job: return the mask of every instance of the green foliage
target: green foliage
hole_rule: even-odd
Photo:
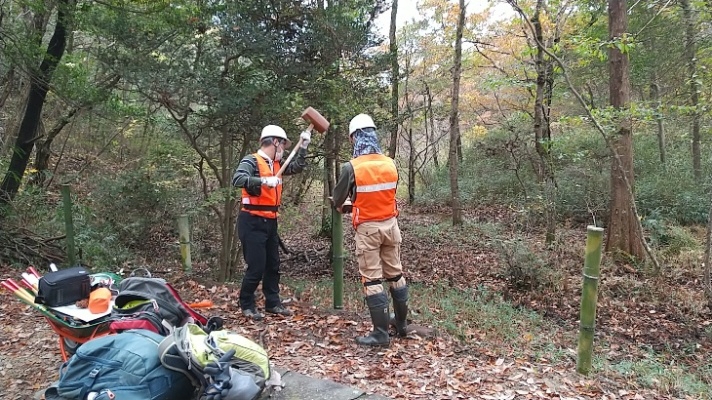
[[[635,158],[637,198],[640,212],[643,216],[654,215],[685,225],[706,222],[709,209],[710,188],[708,183],[700,184],[695,181],[691,169],[691,157],[685,136],[669,143],[667,160],[665,164],[660,163],[656,140],[653,136],[641,135],[636,137]],[[705,176],[710,176],[711,166],[707,163],[703,165],[706,172]],[[710,151],[703,146],[703,154]]]
[[[654,388],[665,394],[678,398],[689,396],[696,398],[709,398],[712,393],[708,383],[711,377],[709,367],[701,371],[695,371],[678,364],[668,362],[651,351],[646,358],[632,361],[625,360],[602,367],[609,368],[629,379],[633,380],[640,385],[647,388]]]
[[[559,270],[560,266],[554,265],[543,259],[536,253],[531,250],[527,244],[525,239],[516,237],[512,239],[499,239],[494,241],[500,257],[502,269],[501,274],[511,288],[521,291],[536,291],[555,292],[561,287],[564,278],[562,273]]]
[[[163,141],[150,152],[138,169],[120,171],[113,175],[99,176],[96,180],[96,186],[91,195],[93,218],[92,224],[99,226],[108,225],[108,236],[125,246],[134,249],[139,249],[148,244],[144,241],[155,231],[163,229],[172,229],[176,215],[192,210],[198,204],[192,203],[188,199],[194,199],[190,191],[190,185],[194,182],[195,174],[190,164],[193,154],[181,141]]]
[[[649,240],[653,246],[663,248],[666,255],[675,255],[679,254],[684,250],[696,248],[700,245],[695,237],[688,230],[683,227],[669,223],[661,216],[659,212],[655,211],[642,220],[642,224],[649,236]]]
[[[464,204],[488,204],[507,205],[518,210],[533,223],[542,215],[543,192],[534,175],[531,160],[538,157],[526,144],[527,121],[512,120],[509,129],[495,128],[477,142],[463,149],[464,157],[460,177],[461,198]],[[663,219],[681,225],[705,223],[709,210],[710,186],[708,182],[700,184],[693,177],[687,136],[673,131],[668,133],[666,165],[660,162],[658,145],[652,122],[641,122],[634,130],[634,157],[636,199],[639,212],[643,218]],[[582,121],[575,118],[568,118],[561,121],[552,142],[552,153],[557,185],[557,212],[560,218],[602,222],[607,218],[611,161],[607,147],[601,136]],[[418,204],[447,204],[450,193],[447,165],[443,165],[440,169],[425,170],[422,174],[416,194]],[[708,159],[703,159],[704,176],[712,175],[712,166]],[[703,142],[703,155],[711,150],[709,144]]]

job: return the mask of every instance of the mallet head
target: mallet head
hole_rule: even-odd
[[[306,108],[300,117],[312,125],[313,125],[313,129],[321,133],[323,133],[329,128],[330,124],[318,111],[311,107]]]

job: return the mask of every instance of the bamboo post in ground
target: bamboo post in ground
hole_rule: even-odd
[[[181,261],[184,271],[190,272],[192,269],[190,241],[189,222],[188,215],[184,214],[180,214],[177,219],[179,235]]]
[[[343,215],[332,206],[332,240],[331,247],[332,258],[333,278],[333,305],[335,309],[343,309],[343,268],[344,260],[343,237]]]
[[[600,265],[602,249],[603,228],[588,225],[587,234],[583,278],[583,286],[580,311],[580,327],[578,349],[577,371],[582,374],[587,375],[590,371],[592,362],[593,344],[595,325],[598,284],[600,273]]]
[[[66,243],[67,259],[70,267],[77,265],[75,243],[75,239],[72,210],[73,206],[71,197],[70,186],[69,184],[62,184],[60,189],[62,194],[64,219],[65,223]]]

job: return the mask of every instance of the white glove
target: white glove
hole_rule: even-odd
[[[262,185],[265,185],[269,187],[273,188],[282,183],[282,181],[279,177],[273,176],[268,176],[270,177],[265,177],[261,178]]]
[[[300,135],[301,140],[302,138],[302,143],[301,147],[305,149],[307,148],[310,143],[311,139],[311,132],[309,131],[303,131]]]

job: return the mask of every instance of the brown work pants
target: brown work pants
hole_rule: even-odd
[[[366,285],[370,282],[379,282],[385,279],[394,278],[402,275],[402,265],[400,259],[400,249],[402,241],[401,234],[396,217],[383,221],[370,221],[362,223],[357,226],[355,235],[356,245],[356,254],[366,297],[383,291],[382,284]],[[405,286],[405,279],[401,278],[396,282],[389,281],[390,287],[395,288]]]

